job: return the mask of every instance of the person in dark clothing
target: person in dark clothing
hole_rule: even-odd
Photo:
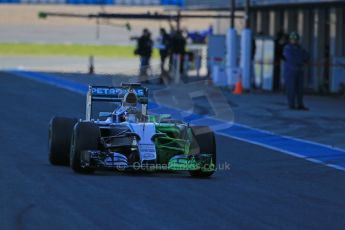
[[[285,46],[288,42],[289,38],[289,36],[282,31],[281,31],[279,32],[278,32],[275,40],[274,61],[274,70],[273,85],[273,89],[274,91],[278,91],[280,90],[281,78],[281,61],[284,60],[283,51]]]
[[[307,51],[302,48],[299,44],[299,40],[300,38],[298,33],[292,32],[289,37],[289,43],[284,47],[283,54],[285,62],[284,63],[284,77],[286,86],[288,103],[290,109],[309,110],[305,106],[303,100],[303,91],[304,85],[303,87],[304,80],[303,75],[304,77],[303,70],[304,66],[309,58]],[[296,105],[296,97],[297,99],[297,108]]]
[[[164,28],[161,28],[160,31],[159,45],[159,49],[161,64],[161,70],[162,74],[166,72],[164,67],[165,67],[166,60],[169,55],[170,51],[171,40],[169,35]]]
[[[252,40],[252,47],[251,60],[254,61],[255,60],[256,50],[256,40],[254,37]]]
[[[186,44],[187,42],[185,38],[184,38],[181,30],[178,30],[175,34],[172,39],[172,43],[171,47],[172,53],[177,54],[185,54],[186,50]]]
[[[147,76],[147,71],[150,66],[150,61],[152,54],[152,52],[153,42],[151,38],[151,34],[149,30],[148,29],[144,29],[142,35],[138,38],[137,39],[137,47],[134,54],[139,55],[140,59],[140,76]]]
[[[178,56],[180,59],[180,73],[183,73],[183,69],[184,63],[183,65],[184,60],[184,56],[186,52],[186,46],[187,42],[183,35],[182,31],[180,30],[179,30],[175,32],[171,39],[171,49],[172,57],[178,55]]]

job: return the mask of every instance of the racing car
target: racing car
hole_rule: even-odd
[[[62,165],[69,166],[77,173],[92,173],[97,170],[113,170],[188,171],[192,177],[210,177],[216,170],[216,145],[214,132],[209,127],[203,126],[192,126],[185,122],[172,119],[171,115],[163,114],[148,114],[148,89],[137,83],[123,83],[119,87],[89,86],[86,98],[86,120],[61,117],[53,117],[49,124],[49,160],[52,165]],[[113,109],[108,112],[100,112],[95,117],[96,103],[108,103]]]

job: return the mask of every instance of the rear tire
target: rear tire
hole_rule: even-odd
[[[193,139],[192,148],[196,148],[198,149],[197,154],[211,154],[213,163],[214,164],[216,165],[216,146],[215,135],[214,133],[209,127],[205,126],[194,126],[196,127],[191,127],[193,135]],[[192,177],[204,178],[212,176],[214,174],[215,170],[205,172],[201,170],[190,170],[189,172]]]
[[[49,162],[53,165],[62,165],[69,166],[69,155],[71,142],[71,138],[73,131],[73,126],[77,123],[77,119],[73,119],[60,117],[53,117],[49,124],[48,140],[49,158]]]
[[[70,166],[74,172],[81,173],[93,173],[93,169],[81,167],[81,155],[82,151],[89,150],[98,150],[99,146],[100,138],[100,131],[99,127],[95,124],[90,122],[80,122],[75,125],[73,133],[72,140],[70,155]]]

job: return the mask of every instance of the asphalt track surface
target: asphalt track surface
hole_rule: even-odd
[[[230,164],[231,170],[219,170],[211,179],[193,179],[183,173],[134,174],[101,172],[94,175],[76,175],[70,168],[49,166],[47,155],[47,129],[50,118],[55,115],[74,117],[84,117],[85,100],[83,96],[61,89],[14,76],[9,74],[0,73],[0,99],[1,103],[0,136],[1,149],[0,186],[1,196],[0,229],[139,229],[319,229],[345,229],[345,176],[344,172],[222,136],[217,135],[218,157],[220,165]]]

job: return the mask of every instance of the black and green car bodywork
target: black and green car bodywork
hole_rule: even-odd
[[[193,177],[209,177],[216,171],[216,146],[214,133],[209,127],[199,126],[191,126],[183,122],[173,120],[167,115],[147,115],[147,89],[135,84],[137,94],[143,106],[141,112],[143,116],[134,123],[126,120],[120,120],[116,117],[111,115],[107,121],[91,120],[92,101],[107,100],[112,101],[123,100],[123,94],[116,93],[101,95],[96,91],[101,87],[90,87],[87,99],[87,109],[86,120],[82,121],[66,118],[56,117],[51,120],[49,128],[49,158],[51,163],[57,165],[69,165],[77,173],[90,173],[96,170],[114,169],[121,170],[141,170],[188,171]],[[127,85],[120,87],[126,94],[128,89]],[[110,92],[109,90],[118,88],[107,87],[104,92]]]
[[[207,127],[191,127],[187,125],[169,124],[163,124],[161,123],[156,125],[156,129],[158,133],[165,134],[155,139],[155,143],[158,154],[158,158],[157,159],[160,164],[167,164],[169,170],[190,170],[188,171],[199,170],[205,172],[214,172],[216,162],[215,155],[214,137],[212,131]],[[200,146],[197,139],[199,139],[199,142],[204,141],[211,146],[205,152],[200,152]],[[206,135],[206,137],[201,140],[201,135]],[[196,138],[197,132],[201,132]]]

